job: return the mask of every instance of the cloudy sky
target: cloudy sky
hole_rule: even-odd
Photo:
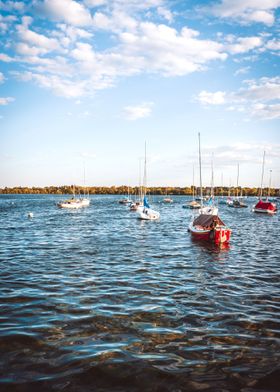
[[[240,164],[240,185],[258,186],[260,182],[262,153],[266,149],[265,185],[271,172],[273,186],[280,187],[280,145],[279,122],[280,113],[279,38],[280,0],[200,0],[30,0],[26,1],[0,0],[0,186],[38,186],[83,183],[85,166],[88,185],[137,185],[139,176],[139,162],[143,164],[144,144],[146,139],[148,155],[148,185],[190,186],[194,164],[197,182],[198,142],[197,133],[201,132],[204,185],[209,185],[211,160],[213,155],[216,185],[236,185],[237,167]]]

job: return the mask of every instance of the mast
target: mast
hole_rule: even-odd
[[[213,154],[212,152],[211,168],[211,197],[213,200],[214,196],[214,177],[213,162]]]
[[[202,184],[202,179],[201,162],[201,155],[200,138],[200,133],[198,133],[199,145],[199,163],[200,179],[200,192],[201,206],[203,206],[203,201]]]
[[[193,192],[193,202],[195,198],[194,182],[194,163],[193,165],[193,187],[192,192],[193,190],[192,194]]]
[[[238,162],[237,169],[237,185],[236,196],[238,199],[238,193],[239,179],[239,164]]]
[[[142,200],[142,191],[141,176],[141,158],[139,158],[139,201]]]
[[[262,171],[261,181],[260,196],[260,200],[262,197],[262,193],[263,183],[264,173],[265,157],[265,152],[264,150],[263,156]]]
[[[144,189],[143,190],[144,197],[146,195],[147,179],[146,162],[147,164],[146,149],[146,140],[145,142],[145,153],[144,166],[144,170],[143,185]]]
[[[270,175],[269,182],[268,197],[270,197],[271,183],[271,175],[272,171],[270,168]]]

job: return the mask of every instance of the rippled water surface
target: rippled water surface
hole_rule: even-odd
[[[126,206],[118,205],[116,196],[92,196],[90,207],[75,211],[59,210],[55,204],[62,197],[45,195],[1,195],[0,200],[0,248],[1,270],[0,293],[0,389],[20,391],[192,391],[279,390],[280,380],[279,364],[280,354],[280,244],[279,213],[274,216],[262,216],[251,212],[253,200],[248,201],[250,208],[237,210],[220,205],[220,216],[233,230],[230,248],[220,249],[192,241],[187,230],[192,212],[181,208],[185,198],[175,196],[173,205],[163,205],[160,197],[155,198],[153,207],[161,212],[160,222],[137,221],[135,213],[129,212]],[[26,218],[29,211],[34,213],[33,219]]]

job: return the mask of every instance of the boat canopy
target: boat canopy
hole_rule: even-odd
[[[255,209],[259,209],[268,210],[274,211],[276,209],[274,204],[270,202],[261,200],[259,200],[259,202],[255,205]]]
[[[225,226],[225,225],[218,215],[212,215],[204,214],[200,214],[193,222],[194,227],[196,225],[198,225],[204,227],[210,227],[216,225],[218,225]]]
[[[146,197],[145,195],[143,202],[144,203],[144,207],[149,208],[150,208],[150,206]]]

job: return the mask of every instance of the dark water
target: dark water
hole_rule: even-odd
[[[0,196],[0,247],[1,271],[0,294],[0,391],[174,391],[237,391],[280,390],[280,242],[279,215],[265,216],[252,213],[251,208],[236,210],[220,205],[220,216],[233,230],[230,248],[219,249],[191,241],[187,229],[192,212],[181,208],[185,198],[176,197],[172,206],[159,203],[160,198],[155,199],[154,207],[162,213],[159,222],[138,221],[135,214],[116,202],[118,198],[113,196],[92,196],[90,208],[74,211],[60,210],[54,205],[60,198],[54,196],[32,195]],[[29,211],[34,213],[34,219],[26,218]]]

